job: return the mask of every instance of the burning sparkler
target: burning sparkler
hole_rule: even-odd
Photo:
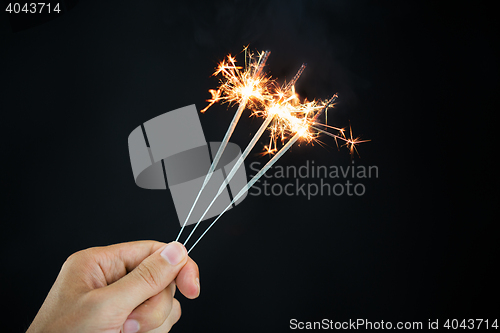
[[[350,129],[350,139],[346,137],[344,129],[331,126],[319,121],[319,117],[330,108],[338,97],[336,93],[329,101],[301,101],[295,91],[295,84],[307,65],[303,64],[292,80],[281,88],[277,87],[276,83],[267,76],[261,73],[269,55],[269,51],[262,53],[256,59],[245,47],[245,67],[237,66],[235,58],[230,56],[219,64],[214,75],[221,75],[220,85],[217,90],[209,90],[212,96],[207,107],[200,112],[205,112],[209,107],[216,103],[238,104],[238,108],[215,157],[203,184],[183,225],[176,240],[178,240],[202,192],[210,178],[244,109],[249,107],[253,115],[266,117],[264,121],[220,187],[217,193],[183,244],[188,242],[201,221],[224,189],[267,128],[271,131],[269,145],[265,146],[265,154],[275,154],[264,167],[247,183],[197,240],[187,253],[189,253],[207,232],[234,203],[245,194],[252,185],[292,146],[300,139],[310,142],[316,139],[322,133],[334,137],[338,147],[338,140],[344,141],[352,155],[356,150],[355,145],[362,142],[359,138],[353,139]],[[335,130],[336,134],[329,132],[328,129]]]

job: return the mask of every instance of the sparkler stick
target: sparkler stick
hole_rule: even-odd
[[[188,253],[189,254],[197,244],[204,236],[208,231],[220,218],[232,205],[262,177],[276,162],[307,130],[304,126],[301,131],[297,131],[297,132],[278,152],[275,156],[273,156],[265,166],[247,183],[233,199],[231,203],[224,209],[210,225],[198,239],[189,250]],[[312,122],[315,122],[322,113],[325,112],[328,107],[332,103],[339,97],[336,93],[327,103],[322,110],[317,113],[312,119]],[[187,241],[183,244],[186,245]]]
[[[197,195],[193,204],[176,239],[178,241],[194,209],[204,189],[208,183],[220,159],[237,124],[245,108],[249,98],[249,96],[245,96],[241,101],[235,114],[233,118],[218,150],[216,154],[205,178],[201,188]],[[264,55],[262,56],[253,76],[254,78],[258,78],[262,71],[269,56],[270,51],[265,51]]]
[[[265,51],[254,74],[254,78],[255,78],[259,77],[266,63],[271,52],[272,51],[266,50],[268,51]]]
[[[286,91],[290,90],[295,84],[298,79],[301,75],[307,65],[306,63],[303,63],[299,70],[291,81],[287,84],[283,90]]]
[[[260,127],[250,142],[229,173],[224,181],[221,185],[217,193],[206,209],[185,241],[184,244],[188,244],[187,243],[197,228],[200,223],[208,212],[217,199],[222,193],[233,177],[245,159],[249,154],[266,129],[269,125],[272,120],[276,115],[275,113],[269,113],[265,120]],[[285,86],[284,92],[288,92],[295,84],[304,70],[307,65],[304,63],[291,81]],[[237,200],[233,200],[231,204]]]

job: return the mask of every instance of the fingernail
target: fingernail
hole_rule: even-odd
[[[138,321],[134,319],[127,319],[124,324],[123,327],[123,333],[135,333],[139,331],[140,327],[140,325]]]
[[[181,244],[177,242],[173,242],[169,244],[165,247],[165,249],[161,252],[161,256],[167,260],[171,265],[177,265],[183,260],[187,253],[185,247]]]
[[[196,278],[195,281],[196,284],[198,288],[197,298],[200,294],[200,283],[199,278]]]

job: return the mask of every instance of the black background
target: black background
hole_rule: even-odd
[[[448,3],[423,2],[313,1],[222,1],[207,2],[125,1],[72,1],[73,8],[56,18],[22,30],[23,22],[10,20],[2,7],[1,19],[0,74],[2,225],[0,287],[3,304],[1,332],[20,332],[28,327],[67,257],[83,248],[150,238],[166,242],[174,240],[180,227],[169,191],[142,190],[133,183],[126,138],[135,127],[159,114],[194,103],[200,110],[216,81],[211,74],[216,63],[228,53],[237,54],[248,43],[253,50],[271,49],[268,72],[281,80],[291,77],[303,61],[309,65],[296,87],[300,94],[309,98],[326,98],[337,91],[341,98],[328,120],[342,126],[352,125],[354,133],[372,141],[359,146],[360,156],[354,159],[356,165],[378,165],[380,177],[362,181],[367,190],[364,196],[282,197],[251,196],[220,220],[192,253],[201,273],[201,297],[194,301],[179,296],[184,314],[174,328],[175,332],[266,332],[289,331],[289,319],[311,321],[326,318],[340,321],[361,318],[396,322],[435,319],[498,318],[498,192],[496,178],[495,115],[498,111],[498,22],[491,2]],[[348,150],[337,151],[333,140],[323,138],[330,147],[300,145],[293,148],[277,164],[299,166],[313,159],[317,165],[350,165]],[[207,141],[220,141],[234,111],[217,105],[200,116]],[[231,139],[243,148],[259,121],[244,119]],[[264,162],[268,159],[254,154],[248,160]]]

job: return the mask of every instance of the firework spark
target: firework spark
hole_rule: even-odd
[[[263,74],[263,68],[269,56],[270,51],[259,53],[257,57],[245,47],[245,67],[237,66],[235,58],[229,54],[225,60],[219,63],[213,75],[216,76],[221,76],[218,89],[210,89],[211,98],[207,100],[210,103],[200,112],[205,113],[210,107],[216,103],[222,104],[227,103],[231,106],[232,104],[247,105],[251,108],[259,107],[263,103],[268,100],[272,99],[272,93],[270,87],[274,81],[268,76]]]

